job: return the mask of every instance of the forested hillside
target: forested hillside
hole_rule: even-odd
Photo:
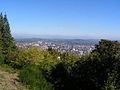
[[[40,48],[34,47],[29,47],[28,49],[24,49],[20,48],[15,45],[14,39],[11,35],[10,30],[10,26],[8,22],[7,16],[1,14],[0,17],[0,64],[1,66],[6,65],[12,68],[11,70],[15,70],[15,73],[17,73],[19,78],[18,77],[18,82],[23,84],[30,90],[120,90],[120,43],[117,41],[103,40],[99,41],[95,48],[91,53],[81,56],[77,56],[72,53],[61,53],[58,51],[51,48],[47,50],[41,50]],[[5,90],[7,89],[2,89]]]

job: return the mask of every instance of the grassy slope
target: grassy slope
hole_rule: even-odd
[[[12,74],[11,69],[4,67],[0,66],[0,90],[29,90],[25,88],[19,81],[18,74],[17,73],[13,73]]]

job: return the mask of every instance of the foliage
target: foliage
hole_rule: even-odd
[[[2,53],[3,47],[2,34],[1,29],[2,31],[3,25],[3,16],[1,12],[0,19],[0,60],[1,58],[0,63],[2,61],[3,63],[3,54]]]
[[[35,47],[32,47],[27,50],[26,49],[27,57],[27,58],[31,64],[36,65],[38,65],[41,61],[42,60],[44,59],[43,51],[39,48]]]
[[[61,63],[57,64],[55,68],[52,69],[52,71],[48,77],[46,77],[47,80],[53,84],[54,84],[54,86],[55,90],[71,90],[71,86],[69,86],[71,82],[68,80],[70,80],[69,73],[68,73],[66,65],[64,63]],[[68,81],[69,81],[69,82],[68,83]],[[68,89],[68,87],[69,87],[69,88]]]
[[[28,67],[27,67],[20,72],[19,77],[21,82],[27,85],[29,85],[29,89],[32,90],[53,90],[53,88],[51,84],[47,82],[45,78],[44,77],[44,76],[41,71],[41,69],[36,66],[30,66]]]
[[[61,57],[61,61],[67,64],[73,65],[71,64],[73,64],[78,60],[79,60],[80,57],[75,55],[75,54],[68,52],[64,52],[66,53],[62,53],[60,57]]]
[[[61,53],[58,51],[54,49],[50,48],[48,48],[48,50],[46,51],[48,51],[50,55],[52,55],[54,59],[58,59],[59,56],[60,58]]]
[[[18,50],[10,52],[7,58],[9,59],[7,61],[8,65],[9,65],[16,69],[20,69],[26,67],[28,64],[29,66],[31,62],[29,61],[28,56],[26,52],[26,50],[22,49],[18,49]]]
[[[119,54],[120,49],[120,45],[117,41],[101,40],[97,46],[96,44],[96,48],[91,54],[85,55],[80,57],[80,59],[73,63],[70,70],[69,67],[68,69],[69,65],[64,63],[65,62],[56,65],[55,69],[54,67],[48,79],[50,82],[54,84],[55,90],[91,90],[119,90],[120,88],[120,79],[119,81],[120,75],[120,52]]]
[[[103,59],[110,58],[111,59],[115,57],[116,55],[120,53],[120,43],[117,41],[103,40],[101,40],[97,46],[96,44],[96,47],[94,51],[92,52],[96,52],[99,53],[101,58],[103,57]]]
[[[1,12],[0,17],[0,58],[2,58],[2,61],[4,57],[4,63],[6,63],[7,57],[9,53],[10,52],[16,50],[16,46],[14,40],[14,39],[11,34],[9,23],[7,17],[7,15],[5,15],[3,16]]]

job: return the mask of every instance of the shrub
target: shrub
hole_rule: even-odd
[[[21,82],[27,85],[29,85],[30,90],[53,90],[52,85],[46,81],[46,79],[44,77],[40,68],[36,66],[31,66],[27,67],[21,71],[20,72],[19,77]]]
[[[17,51],[10,52],[7,58],[9,59],[5,61],[8,62],[6,63],[16,69],[20,69],[25,67],[25,66],[29,65],[30,61],[29,62],[28,57],[26,51],[22,49],[18,49]]]
[[[27,59],[31,62],[31,64],[35,65],[39,65],[40,62],[44,59],[44,55],[43,50],[39,49],[41,48],[34,47],[32,47],[27,50],[26,51],[27,55]]]

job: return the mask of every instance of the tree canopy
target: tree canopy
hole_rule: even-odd
[[[11,34],[10,26],[8,21],[6,13],[4,16],[1,12],[0,17],[0,52],[4,58],[5,59],[7,59],[7,56],[9,52],[16,50],[16,47],[14,39]]]

